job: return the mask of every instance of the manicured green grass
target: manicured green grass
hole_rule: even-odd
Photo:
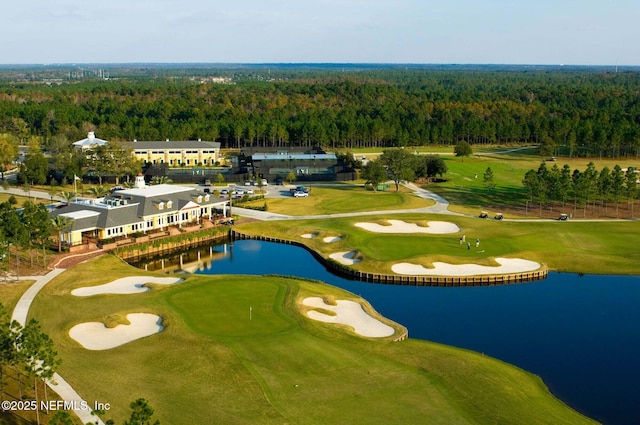
[[[361,252],[365,260],[351,267],[368,272],[391,273],[391,266],[397,262],[404,261],[428,266],[437,261],[461,264],[470,262],[488,265],[497,265],[492,261],[496,257],[522,258],[545,264],[549,269],[567,272],[606,274],[637,274],[640,260],[640,252],[637,248],[640,223],[628,221],[604,222],[560,222],[552,220],[519,222],[486,220],[476,218],[426,214],[395,214],[318,220],[280,221],[240,224],[236,230],[255,235],[262,235],[298,241],[326,256],[334,252],[355,250]],[[446,235],[380,234],[366,231],[355,226],[356,222],[383,222],[387,219],[395,219],[418,223],[424,223],[431,220],[453,222],[461,228],[461,232]],[[476,238],[481,239],[481,247],[467,250],[465,245],[459,245],[459,238],[462,234],[473,244]],[[343,240],[333,243],[324,243],[323,238],[328,236],[342,236]],[[318,233],[317,237],[311,239],[301,238],[304,233]]]
[[[523,205],[527,199],[526,191],[522,183],[524,176],[529,169],[537,170],[543,158],[536,154],[534,150],[521,150],[503,153],[499,148],[496,152],[484,151],[463,159],[455,157],[443,157],[448,169],[445,175],[446,182],[429,185],[427,189],[439,194],[448,200],[451,204],[450,209],[457,212],[470,213],[475,214],[484,209],[489,205],[494,207],[519,205]],[[589,162],[593,162],[598,170],[606,166],[612,169],[617,164],[624,168],[628,166],[640,167],[640,160],[580,158],[558,158],[556,162],[546,162],[549,169],[555,164],[561,169],[566,163],[573,169],[585,170]],[[496,187],[491,192],[484,187],[483,176],[488,166],[493,170]]]
[[[325,296],[331,299],[358,299],[353,295],[334,287],[306,281],[277,277],[233,276],[189,276],[182,284],[170,286],[155,285],[150,292],[131,295],[103,295],[85,298],[74,297],[69,293],[72,288],[103,283],[115,278],[143,273],[111,257],[103,257],[77,266],[50,282],[36,299],[31,311],[50,335],[64,362],[59,372],[87,399],[111,403],[113,407],[107,416],[121,423],[128,415],[128,403],[139,397],[145,397],[155,409],[155,417],[167,424],[388,424],[392,423],[413,424],[432,423],[455,424],[572,424],[593,423],[556,400],[537,377],[500,361],[468,351],[417,340],[394,342],[389,337],[378,340],[357,337],[348,329],[307,319],[301,312],[300,300],[308,296]],[[87,351],[69,338],[67,333],[72,324],[124,315],[129,312],[152,312],[162,316],[165,329],[161,333],[107,351]],[[248,306],[253,306],[253,316],[249,318]]]
[[[419,146],[417,147],[410,147],[404,148],[410,152],[425,153],[434,153],[446,155],[453,155],[454,146]],[[363,155],[369,159],[382,153],[384,150],[393,148],[386,148],[381,147],[377,148],[363,148],[337,149],[338,152],[344,152],[342,153],[351,152],[357,160]]]
[[[25,291],[35,282],[23,280],[17,281],[12,278],[7,280],[0,280],[0,302],[8,313],[11,314],[16,304]]]
[[[4,202],[8,201],[11,196],[14,196],[17,202],[17,207],[22,207],[26,201],[29,201],[37,203],[49,203],[49,201],[47,200],[36,198],[31,197],[27,197],[25,192],[25,196],[16,195],[12,195],[7,193],[0,193],[0,203],[4,203]]]
[[[397,193],[393,185],[389,190],[377,192],[369,191],[360,186],[312,187],[310,191],[310,196],[305,198],[297,198],[291,197],[266,199],[269,212],[298,216],[303,215],[334,214],[353,212],[366,211],[422,208],[434,205],[433,201],[419,198],[402,186]],[[245,205],[262,206],[266,200],[259,200]]]
[[[280,315],[273,314],[273,299],[282,301],[285,289],[281,286],[267,282],[258,283],[248,280],[229,279],[215,284],[192,286],[188,285],[182,286],[174,291],[169,300],[174,309],[180,313],[190,328],[205,335],[213,337],[245,337],[274,334],[288,330],[293,324]],[[253,304],[254,301],[260,301],[260,304]]]

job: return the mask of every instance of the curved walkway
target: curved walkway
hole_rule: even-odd
[[[26,324],[29,309],[35,297],[42,288],[48,283],[67,269],[62,268],[55,268],[44,276],[22,276],[18,280],[35,280],[35,283],[28,288],[19,300],[14,309],[11,320],[15,320],[23,326]],[[93,406],[93,403],[84,403],[82,397],[72,388],[70,384],[57,373],[55,373],[52,379],[46,381],[47,385],[61,397],[65,401],[79,407],[84,405]],[[83,424],[92,423],[90,424],[104,425],[104,422],[98,417],[93,415],[90,410],[84,410],[79,408],[72,411],[79,417]]]

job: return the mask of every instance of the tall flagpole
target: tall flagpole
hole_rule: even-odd
[[[77,190],[76,181],[80,179],[77,175],[74,174],[74,195],[76,203],[77,201]]]

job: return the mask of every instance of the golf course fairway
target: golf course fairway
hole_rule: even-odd
[[[63,362],[58,372],[89,402],[98,401],[112,405],[103,417],[120,423],[129,417],[129,403],[143,396],[155,410],[154,418],[165,424],[388,424],[392,423],[413,424],[573,424],[594,423],[557,400],[538,377],[503,362],[473,352],[419,340],[394,341],[406,329],[377,315],[365,301],[343,290],[317,282],[274,276],[188,276],[177,285],[150,285],[151,291],[133,294],[103,294],[90,297],[74,297],[70,291],[142,273],[112,256],[103,256],[67,270],[46,286],[34,301],[29,315],[40,320],[43,330],[51,336]],[[96,320],[110,327],[127,323],[126,316],[131,313],[148,313],[162,316],[163,331],[108,350],[88,351],[67,335],[74,324]],[[331,303],[342,299],[360,302],[366,312],[396,329],[395,335],[383,338],[367,338],[356,335],[349,326],[310,320],[305,313],[311,308],[301,302],[308,297],[320,297]]]

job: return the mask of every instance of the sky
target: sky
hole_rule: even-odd
[[[368,63],[466,64],[640,65],[640,0],[273,0],[41,0],[13,0],[2,5],[0,32],[0,64],[101,63],[161,62],[166,63]]]

